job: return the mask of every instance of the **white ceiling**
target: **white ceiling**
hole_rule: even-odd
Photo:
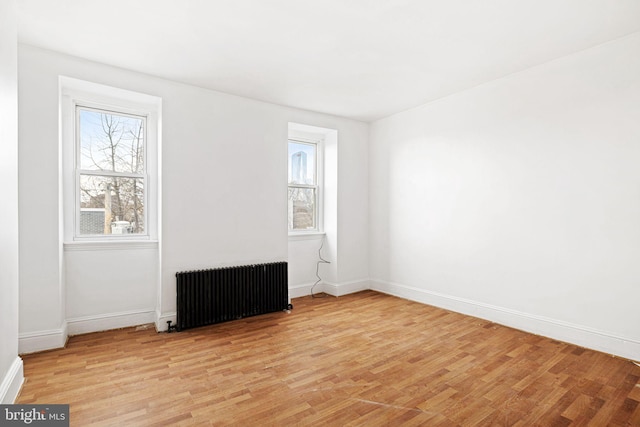
[[[371,121],[527,68],[636,32],[640,31],[640,0],[253,0],[18,0],[20,42],[120,67],[245,97],[367,121]]]

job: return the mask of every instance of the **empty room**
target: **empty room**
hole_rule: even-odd
[[[0,179],[3,184],[0,238],[0,425],[145,426],[229,425],[640,426],[640,2],[634,0],[486,0],[226,1],[112,0],[0,0]]]

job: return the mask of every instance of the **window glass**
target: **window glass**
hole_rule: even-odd
[[[77,169],[77,232],[80,236],[99,235],[145,234],[145,179],[145,117],[130,115],[123,113],[77,106],[77,140],[76,147]]]
[[[289,140],[288,147],[288,222],[290,231],[310,231],[318,229],[318,209],[317,164],[317,144],[298,141]]]
[[[305,230],[311,230],[316,229],[316,190],[313,188],[303,188],[289,187],[289,202],[291,209],[289,221],[291,230],[296,230],[300,231]]]
[[[288,179],[290,184],[298,184],[315,185],[316,181],[316,144],[311,144],[292,141],[289,141],[289,162]]]
[[[92,110],[81,108],[79,112],[79,139],[80,151],[79,168],[85,170],[94,170],[130,173],[142,173],[144,169],[144,118],[119,114],[97,110]]]
[[[80,195],[79,200],[80,206],[79,229],[80,235],[119,234],[145,234],[144,180],[140,178],[119,177],[95,175],[86,175],[80,174]]]

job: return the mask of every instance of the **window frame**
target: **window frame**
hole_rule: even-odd
[[[292,184],[288,182],[287,189],[287,204],[289,199],[288,194],[290,188],[315,189],[314,217],[315,227],[311,229],[297,230],[289,228],[289,217],[287,220],[288,236],[300,236],[324,233],[323,220],[323,179],[324,157],[323,148],[324,150],[324,139],[321,135],[317,135],[305,132],[297,131],[295,132],[290,132],[287,141],[287,168],[290,168],[290,158],[288,154],[288,147],[290,142],[301,144],[311,145],[315,147],[315,170],[314,172],[315,184]],[[287,216],[289,211],[287,208]]]
[[[154,242],[158,241],[160,195],[159,188],[160,119],[161,107],[161,98],[61,76],[60,81],[60,134],[61,156],[61,190],[63,226],[63,239],[65,244],[82,243],[130,243],[143,241]],[[144,171],[141,177],[144,181],[144,233],[134,234],[80,234],[80,179],[81,175],[105,176],[120,176],[128,178],[139,177],[140,174],[122,172],[81,169],[81,153],[79,133],[79,115],[81,109],[93,110],[144,119],[145,132],[144,145]]]

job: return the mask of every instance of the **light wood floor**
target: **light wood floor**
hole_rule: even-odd
[[[65,349],[24,356],[26,382],[17,403],[69,403],[72,426],[107,425],[131,426],[230,425],[253,426],[276,425],[351,426],[359,425],[484,426],[554,426],[577,425],[610,426],[640,426],[640,368],[629,361],[504,327],[493,323],[369,291],[337,298],[296,298],[291,314],[281,312],[171,334],[155,333],[154,329],[133,328],[72,337]]]

